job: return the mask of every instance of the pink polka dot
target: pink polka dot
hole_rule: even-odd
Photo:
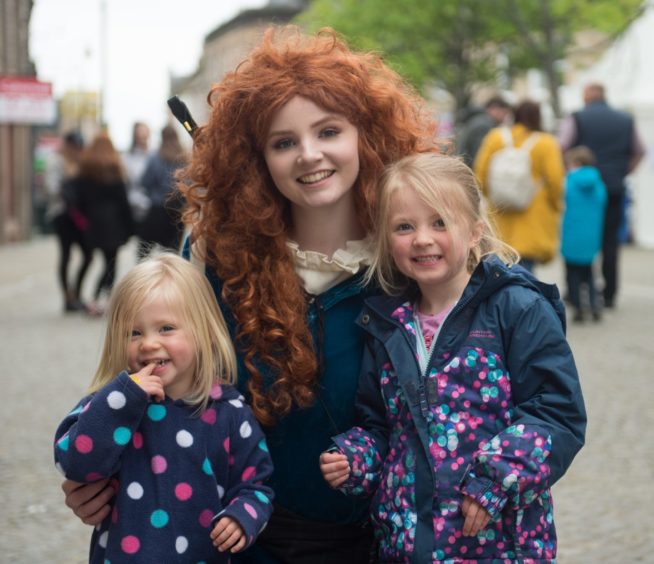
[[[211,425],[215,424],[216,420],[216,411],[213,409],[206,409],[201,416],[201,420],[206,423]]]
[[[187,483],[179,483],[175,488],[175,494],[177,498],[181,501],[185,501],[189,499],[192,495],[193,490],[191,486]]]
[[[87,435],[79,435],[75,440],[75,446],[78,451],[83,454],[86,454],[92,451],[93,447],[93,442],[91,438]]]
[[[214,514],[211,510],[207,509],[205,509],[200,513],[198,521],[202,527],[207,528],[211,525],[212,517],[213,519]]]
[[[153,473],[158,474],[164,473],[167,468],[167,461],[163,456],[159,455],[155,455],[151,461],[151,466]]]
[[[83,408],[81,412],[82,413],[86,412],[90,407],[91,402],[90,402],[86,404]]]
[[[255,467],[251,466],[245,469],[241,477],[242,481],[247,481],[252,478],[256,475],[256,471]]]
[[[212,388],[210,392],[210,396],[212,399],[216,399],[216,400],[222,397],[223,393],[223,392],[222,388],[220,384],[215,384]]]
[[[88,474],[87,473],[85,480],[87,482],[92,482],[97,481],[105,477],[101,474],[97,472],[92,472]]]
[[[225,451],[225,452],[229,453],[230,449],[230,440],[228,436],[223,443],[223,447]]]
[[[139,551],[140,547],[140,542],[138,538],[132,535],[124,537],[121,541],[121,547],[123,551],[128,554],[134,554]]]
[[[258,515],[255,509],[250,504],[246,503],[244,503],[244,508],[247,512],[253,519],[257,519]]]
[[[134,448],[138,449],[142,448],[143,444],[143,435],[139,432],[134,432],[132,439],[132,443],[134,447]]]

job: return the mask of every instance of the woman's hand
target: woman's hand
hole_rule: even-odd
[[[62,489],[65,495],[65,503],[83,523],[94,526],[100,524],[109,514],[111,510],[110,502],[115,493],[114,489],[109,484],[109,478],[89,484],[80,483],[69,480],[65,480],[62,484]]]
[[[323,452],[320,456],[320,468],[324,478],[332,488],[337,488],[347,480],[350,474],[350,467],[346,455],[336,452]]]

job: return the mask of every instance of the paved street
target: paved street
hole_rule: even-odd
[[[0,412],[0,424],[5,430],[0,443],[0,561],[10,563],[32,563],[73,564],[85,562],[91,529],[78,522],[64,505],[60,486],[61,478],[53,465],[52,440],[57,424],[85,391],[98,358],[105,322],[78,314],[63,315],[55,275],[56,247],[53,237],[43,237],[29,243],[0,247],[0,374],[4,407]],[[568,333],[577,361],[589,414],[587,443],[566,476],[554,487],[555,517],[559,538],[559,564],[654,562],[654,456],[652,392],[654,380],[650,356],[654,351],[654,252],[627,247],[622,254],[622,287],[617,310],[608,312],[601,324],[570,325]],[[543,280],[561,283],[562,267],[558,262],[536,271]],[[134,248],[129,246],[119,256],[119,275],[133,263]],[[98,272],[99,264],[93,264],[86,289],[89,294]]]

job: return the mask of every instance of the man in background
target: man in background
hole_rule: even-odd
[[[511,106],[500,96],[493,96],[486,103],[484,108],[475,107],[471,107],[465,110],[461,122],[461,126],[456,139],[456,150],[457,154],[462,155],[465,163],[472,168],[472,166],[476,155],[486,134],[493,128],[501,125],[505,123],[511,111]]]
[[[559,141],[563,151],[582,145],[587,146],[596,157],[596,165],[606,186],[608,198],[605,214],[602,247],[602,273],[604,281],[603,293],[604,307],[614,308],[617,291],[618,271],[619,233],[623,217],[623,207],[626,194],[625,177],[634,171],[644,154],[644,145],[637,131],[633,117],[624,112],[616,110],[608,105],[605,98],[605,90],[602,84],[594,82],[585,86],[583,93],[585,108],[570,115],[563,121],[559,134]]]

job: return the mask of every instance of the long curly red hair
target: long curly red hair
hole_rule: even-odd
[[[420,98],[399,75],[384,64],[379,55],[353,52],[333,30],[325,29],[312,36],[304,35],[296,26],[270,27],[250,56],[212,88],[208,98],[211,109],[208,123],[195,133],[193,154],[180,187],[188,203],[184,218],[191,227],[191,238],[206,243],[206,258],[223,281],[222,297],[237,321],[236,345],[251,376],[249,383],[254,413],[263,424],[270,425],[294,405],[305,407],[313,404],[319,369],[313,341],[306,319],[306,298],[286,242],[291,231],[290,204],[275,187],[264,160],[263,147],[274,114],[295,96],[303,96],[326,110],[343,115],[358,128],[360,172],[353,189],[358,216],[363,227],[371,230],[378,180],[384,166],[408,154],[433,149],[436,124]],[[264,379],[260,366],[271,368],[273,376]]]

